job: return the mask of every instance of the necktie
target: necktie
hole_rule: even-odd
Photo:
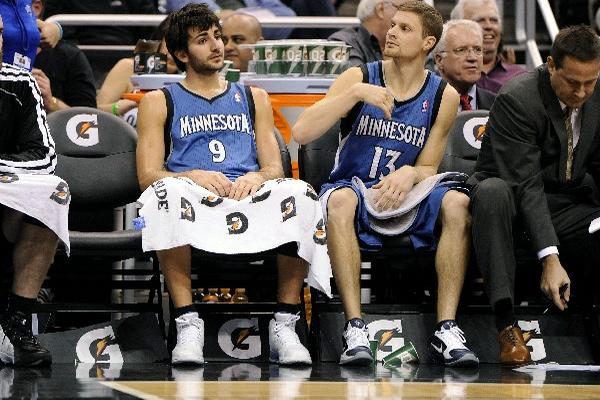
[[[461,96],[460,94],[460,102],[462,110],[463,111],[468,111],[472,110],[471,103],[470,104],[471,99],[472,99],[470,95],[466,94],[462,94]]]
[[[566,107],[564,111],[565,125],[566,130],[567,134],[567,149],[566,172],[566,180],[570,181],[572,177],[573,152],[573,129],[571,120],[572,110],[570,107]]]

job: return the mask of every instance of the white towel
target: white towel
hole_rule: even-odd
[[[374,231],[383,235],[390,236],[400,235],[410,228],[417,216],[420,204],[433,190],[442,180],[449,180],[462,181],[466,180],[467,176],[461,173],[451,172],[447,172],[434,175],[425,179],[413,186],[413,187],[402,202],[398,207],[390,210],[377,210],[375,207],[375,199],[378,189],[371,188],[367,189],[362,181],[357,177],[353,178],[352,183],[357,187],[363,195],[364,203],[369,215],[369,224]]]
[[[278,179],[265,182],[255,195],[239,201],[220,197],[186,178],[165,178],[156,182],[142,193],[138,201],[143,205],[140,210],[142,234],[142,244],[144,251],[161,250],[186,245],[214,253],[227,254],[255,253],[272,249],[289,242],[295,242],[298,246],[298,256],[309,262],[308,284],[331,297],[330,278],[332,274],[327,250],[325,228],[321,208],[314,190],[306,182],[290,179]]]
[[[70,251],[70,247],[68,227],[68,216],[70,200],[70,194],[67,183],[57,176],[53,175],[33,174],[17,174],[0,172],[0,204],[18,211],[40,221],[55,233],[64,244],[68,255]]]

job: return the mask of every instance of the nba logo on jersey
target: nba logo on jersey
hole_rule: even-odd
[[[236,92],[234,96],[235,101],[239,103],[240,101],[241,103],[241,96],[239,92]]]
[[[424,100],[422,104],[422,107],[421,112],[423,113],[427,112],[428,108],[429,108],[429,104],[428,100]]]

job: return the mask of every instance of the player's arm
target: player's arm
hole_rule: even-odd
[[[255,107],[255,125],[254,125],[259,171],[255,172],[250,172],[238,178],[233,184],[229,193],[229,197],[236,200],[241,200],[250,194],[254,194],[263,182],[273,179],[284,177],[279,147],[275,137],[272,108],[268,94],[262,89],[253,87],[251,89]]]
[[[391,118],[391,111],[393,107],[393,98],[385,88],[378,86],[363,83],[363,74],[359,67],[349,69],[336,78],[325,97],[302,112],[292,128],[292,135],[298,144],[305,144],[317,139],[326,132],[340,119],[348,114],[357,102],[363,101],[378,107],[382,109],[386,118]]]
[[[415,184],[428,177],[436,174],[446,146],[448,131],[454,122],[459,102],[459,95],[450,85],[446,85],[436,119],[425,145],[414,166],[407,165],[386,176],[377,184],[372,187],[379,190],[375,199],[375,206],[379,209],[383,210],[397,208]]]
[[[166,100],[163,91],[154,91],[145,95],[140,103],[137,122],[138,140],[136,153],[138,181],[143,191],[154,182],[165,177],[175,177],[180,176],[189,178],[199,185],[221,196],[227,196],[231,183],[223,173],[213,171],[193,170],[178,173],[167,171],[164,166],[165,158],[164,128],[167,116]]]

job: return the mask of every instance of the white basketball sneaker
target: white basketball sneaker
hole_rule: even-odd
[[[199,317],[196,312],[189,312],[175,319],[177,334],[177,343],[172,353],[172,364],[204,364],[203,354],[204,336],[204,322]]]
[[[295,323],[300,319],[299,315],[287,313],[278,313],[274,313],[274,318],[269,322],[269,328],[270,361],[273,362],[286,365],[293,364],[305,364],[310,365],[312,362],[309,352],[301,343],[298,336],[295,331]]]

